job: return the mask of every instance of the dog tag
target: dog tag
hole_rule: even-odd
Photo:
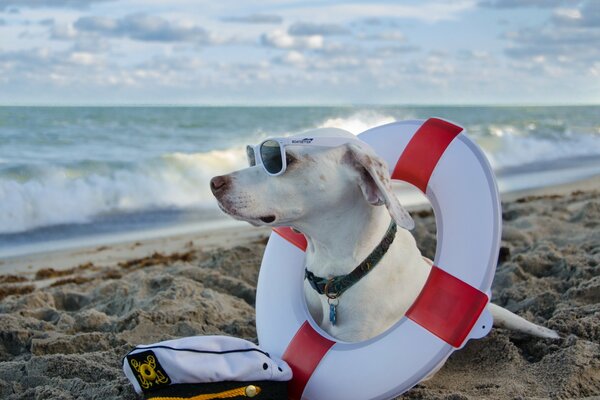
[[[337,319],[337,309],[338,301],[335,299],[328,299],[329,307],[329,319],[332,325],[336,325]]]
[[[329,304],[330,308],[329,319],[332,325],[336,325],[337,316],[336,305],[332,304]]]

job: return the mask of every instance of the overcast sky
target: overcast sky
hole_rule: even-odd
[[[172,104],[357,104],[561,104],[600,103],[600,0],[515,0],[313,1],[268,0],[257,2],[233,0],[0,0],[0,104],[111,104],[115,103]]]

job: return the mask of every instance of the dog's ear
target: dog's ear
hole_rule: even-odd
[[[352,166],[360,173],[359,186],[367,202],[373,205],[381,205],[385,204],[390,214],[399,226],[409,230],[414,229],[414,222],[410,215],[406,210],[399,202],[391,187],[391,183],[387,166],[385,162],[379,157],[368,147],[348,142],[347,147],[348,151],[345,156],[345,161],[349,161]]]

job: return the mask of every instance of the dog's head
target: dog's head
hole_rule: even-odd
[[[356,201],[364,201],[373,206],[385,205],[398,225],[407,229],[412,229],[414,223],[408,213],[400,204],[391,189],[389,172],[386,163],[366,144],[355,141],[333,148],[297,145],[286,147],[287,169],[281,176],[269,176],[261,165],[246,168],[226,175],[214,177],[210,183],[211,189],[223,211],[237,219],[246,221],[256,226],[262,225],[277,226],[294,226],[297,221],[323,217],[328,210],[337,210]],[[341,129],[323,128],[304,133],[298,137],[343,137],[356,138],[350,133]]]

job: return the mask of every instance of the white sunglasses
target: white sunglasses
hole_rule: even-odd
[[[279,176],[285,172],[287,165],[287,160],[285,152],[285,147],[298,145],[305,146],[336,147],[351,142],[361,142],[357,139],[342,137],[316,137],[296,138],[291,137],[287,138],[273,138],[267,139],[255,146],[247,145],[246,150],[249,166],[262,165],[267,174],[271,176]]]

